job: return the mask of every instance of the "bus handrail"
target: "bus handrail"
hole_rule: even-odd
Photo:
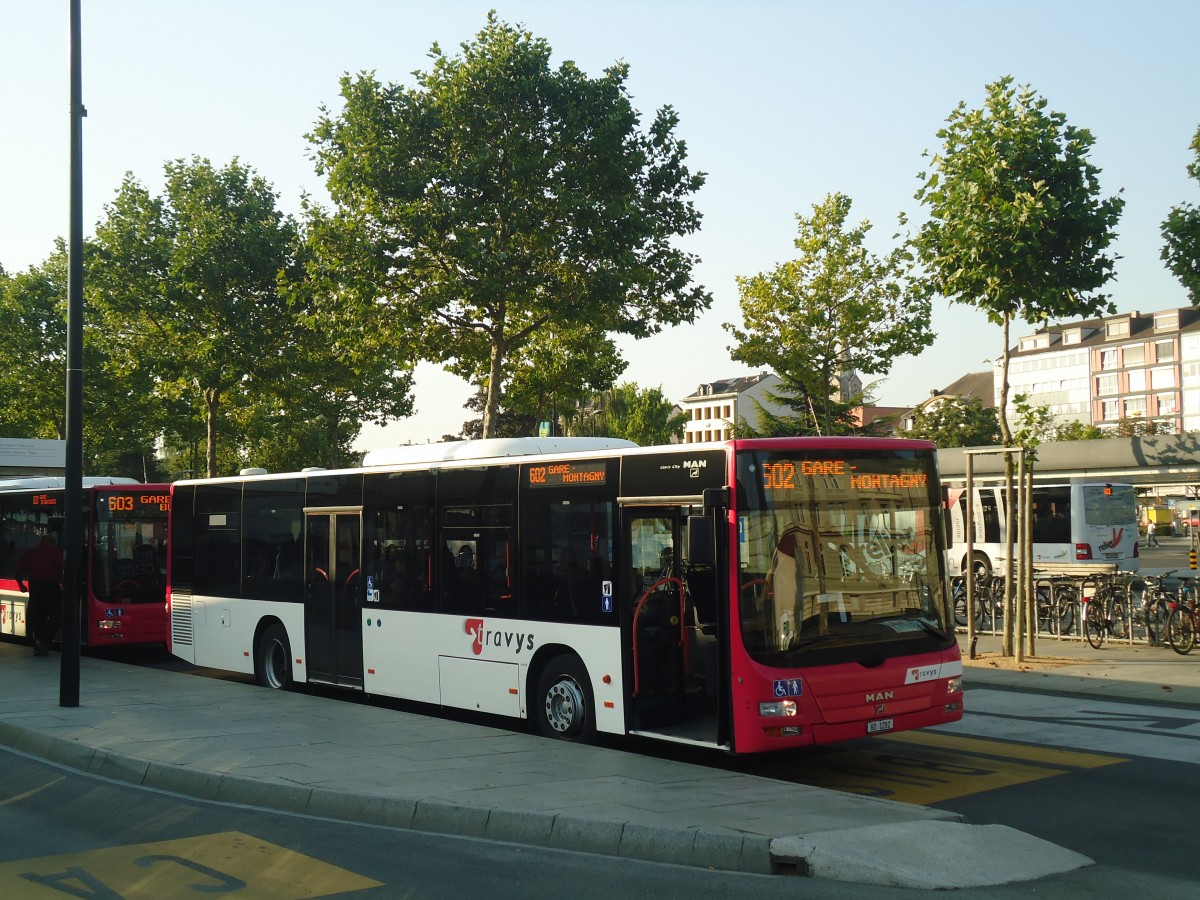
[[[632,622],[634,678],[633,696],[638,697],[640,688],[640,658],[638,652],[638,621],[645,603],[660,587],[673,583],[678,586],[680,605],[680,643],[684,656],[684,671],[690,671],[690,655],[686,637],[686,625],[685,608],[686,600],[683,579],[674,577],[665,577],[649,585],[636,604]]]

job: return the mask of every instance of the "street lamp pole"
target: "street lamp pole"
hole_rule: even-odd
[[[64,522],[63,526],[64,578],[60,678],[60,707],[75,707],[79,705],[82,544],[82,461],[83,373],[82,330],[83,245],[82,222],[82,122],[85,112],[82,102],[81,73],[81,0],[70,0],[70,192],[69,208],[67,353],[65,419],[66,441]]]

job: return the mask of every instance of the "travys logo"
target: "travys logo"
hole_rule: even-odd
[[[464,632],[472,638],[472,654],[479,656],[485,646],[500,649],[512,649],[518,656],[524,649],[532,651],[534,645],[534,635],[530,633],[489,629],[482,618],[467,618],[464,624]]]
[[[1100,551],[1110,550],[1120,545],[1120,543],[1123,536],[1124,528],[1114,528],[1112,532],[1112,537],[1111,541],[1107,541],[1100,544],[1099,547]]]

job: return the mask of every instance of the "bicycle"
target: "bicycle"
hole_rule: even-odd
[[[1127,614],[1128,602],[1121,599],[1116,589],[1116,578],[1112,576],[1097,576],[1091,597],[1084,596],[1083,629],[1084,636],[1093,649],[1100,649],[1107,638],[1111,635],[1114,639],[1123,640],[1128,638],[1130,625]]]
[[[1039,581],[1035,588],[1038,632],[1058,636],[1071,633],[1075,623],[1075,610],[1077,599],[1077,590],[1072,579],[1065,577],[1056,577],[1046,581]]]
[[[1166,643],[1167,623],[1172,607],[1178,603],[1178,589],[1169,585],[1175,570],[1170,570],[1159,575],[1145,575],[1130,581],[1130,601],[1133,608],[1134,592],[1140,583],[1142,587],[1139,607],[1134,622],[1145,626],[1147,641],[1152,647]],[[1183,582],[1179,581],[1179,586],[1183,586]]]
[[[1193,585],[1181,583],[1178,601],[1171,612],[1166,624],[1166,633],[1169,644],[1176,653],[1183,655],[1188,654],[1195,644],[1199,610],[1196,595],[1196,590]]]

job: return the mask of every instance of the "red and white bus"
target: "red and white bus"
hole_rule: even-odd
[[[1062,484],[1033,484],[1031,494],[1032,508],[1030,512],[1032,556],[1033,563],[1068,564],[1086,562],[1113,563],[1120,571],[1138,571],[1140,567],[1138,516],[1134,487],[1130,484],[1077,482]],[[1003,572],[1007,551],[1007,506],[1003,484],[987,484],[973,488],[974,568],[987,574]],[[958,575],[967,572],[967,489],[962,486],[947,486],[947,519],[950,575]]]
[[[603,438],[458,441],[370,453],[360,469],[179,481],[173,486],[169,578],[172,653],[197,665],[251,674],[269,688],[317,682],[368,693],[536,721],[545,736],[584,741],[600,732],[648,736],[744,753],[788,748],[952,722],[963,716],[960,655],[948,609],[941,493],[932,443],[860,438],[766,439],[648,448]]]
[[[147,643],[166,643],[168,636],[166,602],[166,545],[170,498],[170,484],[144,484],[125,478],[83,478],[83,570],[80,575],[82,598],[81,642],[90,648]],[[61,543],[65,497],[63,477],[32,477],[0,480],[0,634],[24,638],[27,595],[20,591],[16,578],[18,564],[24,551],[37,543],[44,532],[54,534]]]

